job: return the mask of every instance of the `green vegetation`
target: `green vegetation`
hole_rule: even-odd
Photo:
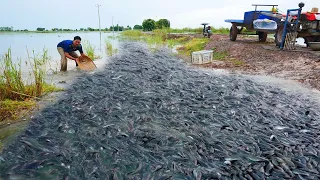
[[[28,111],[35,107],[36,103],[35,101],[31,100],[20,101],[12,100],[7,100],[0,101],[0,114],[1,116],[0,121],[0,125],[2,125],[4,121],[5,120],[9,118],[14,119],[19,118],[19,117],[23,111]]]
[[[158,21],[156,21],[156,28],[159,29],[170,28],[170,21],[166,19],[161,19]]]
[[[112,56],[118,52],[118,49],[117,48],[113,48],[113,46],[111,42],[107,39],[105,41],[105,51],[108,56]]]
[[[135,30],[143,30],[143,26],[141,25],[136,25],[132,28]]]
[[[122,32],[122,36],[134,39],[138,39],[144,35],[142,31],[138,30],[128,30],[130,31],[126,31]]]
[[[88,56],[89,57],[93,60],[94,60],[98,57],[95,56],[95,46],[91,44],[88,40],[85,40],[83,43],[84,50]]]
[[[240,60],[236,59],[230,59],[230,60],[233,64],[235,66],[240,66],[244,65],[244,62]]]
[[[181,29],[170,29],[170,33],[202,33],[203,28],[183,28]]]
[[[190,56],[192,52],[203,50],[208,42],[209,42],[209,39],[207,38],[193,38],[193,39],[189,41],[180,48],[179,47],[178,52],[182,53],[184,55]]]
[[[223,52],[215,51],[214,51],[213,55],[213,59],[216,60],[228,62],[230,62],[235,66],[240,66],[244,65],[244,62],[240,60],[234,58],[230,58],[228,57],[229,55],[227,51],[221,51]],[[214,48],[211,50],[215,50]]]
[[[144,31],[151,31],[155,29],[156,27],[156,22],[152,19],[147,19],[145,20],[144,20],[142,24]]]
[[[225,51],[221,52],[215,52],[214,50],[213,59],[216,60],[223,60],[228,56],[228,52]]]
[[[5,118],[14,118],[13,114],[14,115],[22,109],[30,109],[34,103],[33,104],[32,100],[37,99],[47,93],[62,90],[44,81],[46,73],[45,64],[48,60],[47,52],[45,49],[42,55],[38,56],[33,52],[33,57],[28,56],[28,62],[31,67],[30,77],[34,78],[31,82],[27,82],[27,80],[22,77],[21,65],[21,61],[17,65],[13,64],[11,53],[11,49],[9,49],[7,53],[1,59],[1,63],[0,70],[2,71],[0,74],[0,102],[1,106],[0,111],[0,122]]]

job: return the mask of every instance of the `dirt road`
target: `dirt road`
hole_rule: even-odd
[[[244,36],[239,36],[236,42],[230,41],[227,35],[213,35],[210,42],[206,47],[206,49],[210,49],[214,48],[216,52],[227,52],[227,56],[225,57],[226,63],[214,63],[208,67],[229,69],[227,70],[248,74],[256,74],[269,75],[298,81],[314,88],[320,90],[320,52],[312,51],[305,48],[297,48],[297,51],[282,51],[277,48],[276,47],[272,39],[268,39],[268,43],[259,43],[256,38]],[[244,62],[239,66],[234,65],[227,59],[235,59]]]

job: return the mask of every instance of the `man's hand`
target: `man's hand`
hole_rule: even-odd
[[[76,58],[72,57],[69,53],[65,52],[65,56],[68,58],[73,60],[75,61],[79,58]]]

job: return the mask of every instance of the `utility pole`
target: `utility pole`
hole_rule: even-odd
[[[112,27],[113,31],[112,29],[113,33],[113,37],[114,35],[114,27],[113,20],[114,16],[112,16]]]
[[[101,48],[101,31],[100,18],[100,10],[99,9],[101,5],[97,4],[96,7],[98,7],[98,12],[99,24],[100,38],[100,53],[102,49]]]

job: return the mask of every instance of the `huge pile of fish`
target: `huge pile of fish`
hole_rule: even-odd
[[[0,154],[0,177],[7,179],[118,179],[284,179],[320,179],[320,120],[319,105],[307,98],[298,94],[288,94],[278,88],[264,85],[249,79],[234,75],[218,75],[189,67],[178,60],[164,49],[152,52],[140,44],[128,42],[123,44],[123,51],[113,58],[103,71],[81,76],[65,93],[58,102],[46,108],[33,119],[25,131]]]

